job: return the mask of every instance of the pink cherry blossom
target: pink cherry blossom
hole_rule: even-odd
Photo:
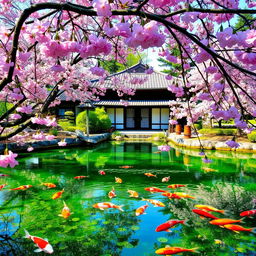
[[[233,140],[228,140],[230,141],[226,141],[226,144],[231,148],[238,148],[240,145],[236,142]]]
[[[163,151],[170,151],[171,147],[168,145],[160,145],[162,146],[158,146],[158,150]]]
[[[31,114],[33,111],[32,107],[29,105],[26,106],[18,107],[15,109],[19,112],[27,114]]]
[[[13,153],[13,152],[9,150],[7,154],[1,155],[0,156],[0,166],[5,168],[9,166],[12,168],[19,164],[15,159],[18,155],[19,154]]]
[[[30,152],[34,150],[35,149],[31,146],[30,145],[27,149],[28,152]]]
[[[111,8],[109,4],[108,0],[93,0],[93,6],[96,10],[98,15],[101,16],[107,17],[112,15]]]
[[[66,146],[68,144],[64,141],[60,141],[59,143],[58,141],[58,145],[62,147]]]

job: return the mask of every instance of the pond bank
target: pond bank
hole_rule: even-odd
[[[32,147],[36,150],[46,149],[59,148],[64,147],[57,144],[62,141],[63,141],[67,143],[65,147],[81,146],[90,145],[94,145],[107,140],[111,137],[111,133],[106,133],[91,135],[89,137],[76,135],[75,133],[71,133],[69,134],[73,137],[67,137],[63,139],[58,138],[51,140],[41,140],[39,141],[33,140],[20,144],[15,142],[7,143],[0,144],[0,151],[3,152],[7,145],[9,150],[16,152],[27,152],[28,147]]]
[[[239,148],[235,149],[230,147],[224,142],[212,140],[207,140],[203,139],[202,141],[201,139],[201,144],[203,145],[204,149],[213,150],[234,151],[241,152],[245,152],[252,153],[256,152],[256,143],[243,142],[239,142]],[[196,149],[200,149],[200,142],[194,137],[195,138],[185,139],[182,135],[178,135],[174,133],[170,133],[168,137],[168,141],[170,141],[176,145],[182,147]]]

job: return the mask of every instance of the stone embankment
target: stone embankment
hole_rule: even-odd
[[[251,153],[256,152],[256,143],[243,142],[239,142],[239,146],[237,149],[233,149],[228,146],[225,142],[216,141],[212,140],[207,140],[203,139],[202,138],[201,143],[202,144],[204,149],[213,150],[238,151],[236,152],[246,152]],[[194,138],[187,139],[183,138],[183,135],[176,135],[175,133],[171,133],[168,137],[168,140],[175,144],[175,145],[187,148],[200,149],[200,143],[198,139]]]

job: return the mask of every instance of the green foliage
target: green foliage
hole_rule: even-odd
[[[13,107],[13,104],[6,102],[0,102],[0,116],[1,116],[8,110],[12,107]]]
[[[198,131],[199,133],[204,134],[220,135],[226,135],[228,136],[235,135],[237,131],[237,129],[228,129],[216,128],[212,128],[210,129],[202,129]]]
[[[73,111],[66,111],[64,114],[66,118],[70,123],[74,125],[75,123],[75,116]]]
[[[92,133],[102,132],[106,131],[111,128],[111,121],[109,117],[105,111],[104,108],[97,108],[93,111],[90,111],[89,114],[89,131]],[[77,127],[81,128],[82,130],[86,130],[86,111],[82,111],[84,112],[79,113],[76,119],[76,123]]]
[[[56,136],[58,135],[58,130],[54,128],[49,130],[49,134]]]
[[[58,121],[58,125],[65,131],[67,131],[74,132],[77,128],[74,124],[74,123],[67,119],[61,119]]]
[[[251,133],[247,135],[247,136],[251,143],[252,142],[256,142],[256,131],[252,131]]]
[[[234,27],[234,28],[239,31],[245,31],[251,28],[248,26],[250,25],[254,22],[255,18],[255,15],[249,14],[243,14],[243,17],[239,16],[237,22]]]

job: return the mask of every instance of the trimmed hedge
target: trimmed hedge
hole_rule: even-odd
[[[210,129],[202,129],[198,131],[199,133],[204,134],[221,135],[235,135],[237,133],[237,129],[228,129],[216,128],[212,128]]]
[[[89,129],[90,133],[106,132],[107,131],[111,128],[111,121],[109,117],[105,111],[104,108],[97,108],[93,111],[90,111],[89,114]],[[76,124],[80,129],[85,131],[86,129],[86,111],[82,111],[84,112],[79,113],[76,119]]]
[[[256,142],[256,131],[252,131],[251,133],[247,135],[248,138],[250,142]]]

